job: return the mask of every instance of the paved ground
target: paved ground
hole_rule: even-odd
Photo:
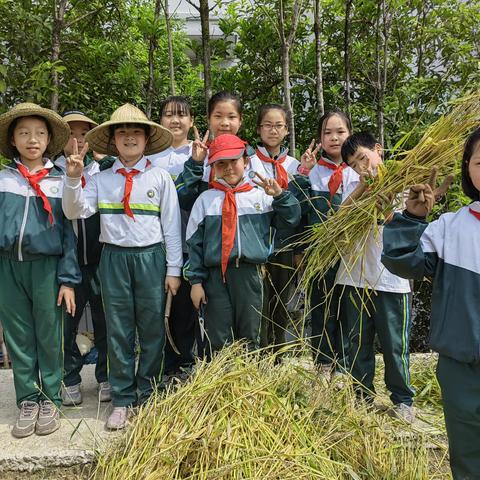
[[[9,434],[17,414],[13,384],[13,376],[11,370],[0,369],[0,479],[2,471],[14,470],[21,471],[32,471],[47,467],[67,467],[73,465],[89,463],[93,459],[94,450],[101,449],[105,443],[114,439],[117,434],[104,431],[104,423],[110,407],[110,403],[99,403],[97,399],[96,382],[94,376],[94,366],[88,364],[82,372],[84,401],[79,407],[63,407],[62,412],[62,426],[58,431],[48,436],[40,437],[35,434],[25,439],[16,439]]]

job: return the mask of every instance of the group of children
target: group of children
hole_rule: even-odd
[[[251,350],[272,345],[275,352],[284,344],[288,321],[289,287],[296,271],[293,238],[307,226],[318,224],[341,208],[368,194],[368,177],[375,176],[382,161],[382,148],[370,134],[353,134],[349,116],[335,109],[320,118],[317,138],[297,162],[283,145],[290,121],[283,107],[274,103],[260,108],[257,120],[258,145],[255,151],[237,135],[242,125],[242,107],[237,95],[219,91],[208,103],[208,130],[202,137],[195,128],[192,108],[184,97],[170,97],[160,104],[160,124],[150,120],[137,107],[127,104],[115,110],[110,120],[99,125],[81,112],[69,111],[63,117],[33,104],[19,104],[0,117],[0,152],[13,161],[0,172],[0,267],[3,287],[0,291],[0,316],[12,362],[19,415],[11,433],[16,437],[50,434],[60,426],[59,406],[81,404],[80,372],[83,362],[75,341],[79,320],[88,301],[91,308],[98,359],[95,373],[101,401],[113,401],[106,428],[124,429],[133,407],[143,404],[162,382],[162,374],[175,375],[194,364],[193,345],[197,344],[197,354],[208,357],[238,338]],[[397,213],[383,226],[384,236],[372,232],[361,255],[346,257],[314,284],[309,301],[312,324],[312,352],[320,374],[336,378],[351,372],[362,398],[372,401],[375,366],[374,338],[377,333],[385,361],[385,379],[397,416],[412,422],[414,392],[409,378],[410,278],[433,277],[435,302],[432,313],[432,347],[440,353],[438,373],[444,399],[452,469],[457,478],[479,478],[480,438],[480,323],[475,307],[480,257],[475,253],[474,236],[480,216],[480,135],[477,130],[466,145],[463,168],[464,189],[475,203],[426,226],[425,218],[433,206],[435,195],[430,185],[413,186],[404,213]],[[172,342],[166,342],[165,303],[173,296],[170,318]],[[195,140],[187,139],[193,126]],[[453,327],[453,310],[458,313]]]

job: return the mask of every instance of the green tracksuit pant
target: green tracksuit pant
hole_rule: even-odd
[[[454,480],[480,480],[480,363],[470,364],[460,362],[440,354],[437,369],[437,377],[441,388],[445,420],[449,443],[450,464]]]
[[[163,243],[145,247],[121,247],[105,244],[103,249],[99,268],[107,328],[108,356],[108,375],[112,390],[112,406],[131,406],[146,401],[156,385],[160,384],[163,366],[165,336],[164,321],[166,260]],[[137,372],[135,372],[135,344],[137,334],[140,349]]]
[[[404,403],[410,406],[413,402],[414,391],[410,383],[409,364],[409,339],[411,326],[409,300],[410,294],[395,293],[362,289],[346,286],[342,294],[342,309],[347,321],[347,326],[349,337],[349,360],[351,373],[361,386],[361,390],[368,399],[370,392],[374,392],[373,382],[375,371],[375,361],[374,340],[377,333],[385,364],[385,382],[387,389],[391,392],[390,398],[394,404]]]
[[[310,300],[310,304],[312,333],[311,341],[314,363],[317,365],[326,365],[335,364],[337,370],[348,369],[348,338],[345,319],[342,313],[340,299],[342,286],[335,286],[335,282],[337,267],[330,269],[323,277],[313,284]]]
[[[203,285],[207,299],[207,303],[205,307],[205,328],[207,333],[206,352],[208,356],[236,340],[245,340],[251,350],[258,348],[259,342],[263,297],[263,279],[260,265],[245,263],[240,263],[238,267],[233,264],[229,265],[226,274],[226,282],[224,283],[220,267],[209,268],[209,276]]]
[[[293,267],[293,252],[288,251],[275,254],[266,265],[266,276],[264,280],[264,298],[261,325],[261,336],[260,343],[261,347],[273,346],[274,352],[286,344],[286,333],[290,318],[287,306],[290,299],[289,294],[290,287],[295,271]]]
[[[98,273],[98,265],[86,265],[81,267],[82,279],[82,283],[75,288],[76,313],[74,317],[68,314],[65,315],[64,330],[64,385],[69,386],[78,384],[82,381],[80,374],[84,361],[76,342],[76,337],[80,320],[85,309],[87,302],[89,303],[94,331],[94,340],[98,355],[95,372],[97,382],[103,382],[107,381],[107,343],[105,318],[102,301]]]
[[[62,331],[62,309],[56,305],[59,289],[57,281],[57,266],[59,257],[46,256],[37,260],[21,262],[0,256],[0,315],[4,331],[4,336],[12,364],[17,405],[26,400],[36,402],[46,398],[51,400],[58,406],[62,404],[60,392],[63,370]]]

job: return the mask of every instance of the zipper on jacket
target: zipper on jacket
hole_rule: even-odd
[[[237,239],[238,253],[236,261],[236,266],[238,269],[240,260],[241,254],[241,241],[240,236],[241,238],[240,229],[239,215],[237,213]]]
[[[29,208],[29,203],[31,188],[29,185],[27,188],[27,194],[25,204],[23,217],[20,229],[18,245],[18,259],[19,261],[23,261],[22,247],[23,239],[23,238],[25,231],[27,219]]]
[[[84,264],[86,265],[88,264],[87,255],[87,245],[86,230],[85,219],[81,219],[82,236],[83,242],[83,250]]]

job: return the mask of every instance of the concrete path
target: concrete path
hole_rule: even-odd
[[[110,403],[99,403],[97,397],[97,385],[94,375],[94,365],[88,365],[82,370],[83,402],[79,407],[63,407],[61,414],[62,420],[62,427],[57,431],[50,435],[42,437],[36,435],[23,439],[15,439],[10,432],[16,418],[18,410],[15,403],[12,369],[0,369],[0,472],[13,470],[22,471],[33,471],[48,467],[65,467],[92,462],[95,450],[102,449],[106,442],[110,442],[119,434],[104,431],[104,423],[110,408]]]

